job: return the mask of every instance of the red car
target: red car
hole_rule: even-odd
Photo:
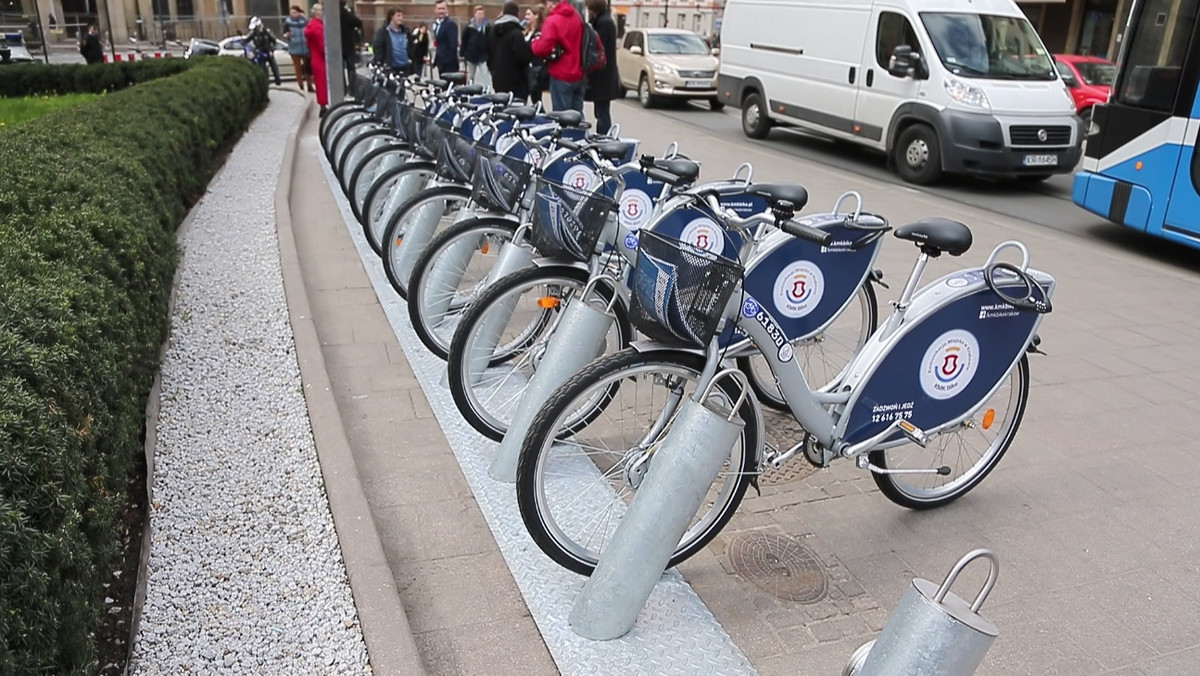
[[[1090,123],[1092,106],[1098,103],[1106,103],[1116,74],[1116,67],[1114,63],[1098,57],[1073,55],[1055,55],[1054,59],[1060,75],[1074,98],[1078,114],[1084,119],[1085,123]]]

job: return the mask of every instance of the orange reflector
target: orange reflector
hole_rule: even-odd
[[[986,430],[990,428],[994,422],[996,413],[995,414],[995,409],[988,409],[985,413],[982,419],[982,427]]]
[[[1143,162],[1139,161],[1135,164],[1135,169],[1139,171],[1143,169]]]
[[[481,253],[485,255],[488,253],[489,249],[489,242],[486,241],[482,244],[481,249]]]
[[[539,306],[544,309],[553,309],[558,307],[560,302],[559,298],[551,296],[539,298],[537,302]]]
[[[403,237],[401,236],[396,238],[396,246],[400,246],[402,243],[402,241]]]

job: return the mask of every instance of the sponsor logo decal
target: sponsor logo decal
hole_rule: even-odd
[[[955,396],[970,384],[977,370],[979,359],[979,344],[974,335],[962,329],[954,329],[943,334],[933,341],[927,350],[922,361],[919,377],[921,386],[925,393],[933,399],[944,400]]]
[[[644,227],[648,222],[652,214],[653,204],[649,196],[644,191],[636,190],[627,190],[621,195],[620,216],[621,223],[627,227],[635,230]]]
[[[630,233],[625,236],[624,240],[624,244],[626,248],[631,249],[636,249],[639,241],[638,233]]]
[[[563,184],[571,188],[578,190],[585,190],[594,185],[596,181],[596,174],[591,168],[581,164],[577,164],[568,169],[564,175]]]
[[[681,240],[697,247],[713,253],[720,254],[724,251],[724,234],[715,222],[706,218],[699,218],[692,221],[682,229]]]
[[[807,315],[815,309],[823,296],[824,286],[823,274],[818,266],[809,261],[798,261],[786,267],[778,276],[775,283],[775,305],[783,315],[792,318],[799,318]]]
[[[761,312],[761,307],[755,299],[747,297],[743,303],[742,310],[743,317],[754,318]]]

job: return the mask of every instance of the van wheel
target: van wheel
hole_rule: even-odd
[[[641,104],[644,108],[651,108],[655,106],[657,102],[657,97],[653,95],[648,78],[645,74],[642,74],[639,82],[638,93],[638,97]]]
[[[715,97],[709,100],[709,106],[711,110],[716,111],[721,111],[725,106],[724,102]]]
[[[761,95],[755,92],[748,95],[743,101],[741,118],[744,134],[751,138],[758,139],[765,138],[771,129],[771,122],[762,102]]]
[[[894,161],[898,174],[907,182],[922,185],[926,185],[935,182],[942,174],[939,140],[935,131],[925,124],[914,124],[902,132],[894,148]]]

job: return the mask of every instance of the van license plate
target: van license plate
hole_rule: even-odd
[[[704,80],[685,80],[685,87],[689,88],[698,89],[706,89],[711,88],[711,82]]]
[[[1059,163],[1057,155],[1049,154],[1041,154],[1039,155],[1025,155],[1023,159],[1023,165],[1028,166],[1040,167],[1043,166],[1055,166]]]

